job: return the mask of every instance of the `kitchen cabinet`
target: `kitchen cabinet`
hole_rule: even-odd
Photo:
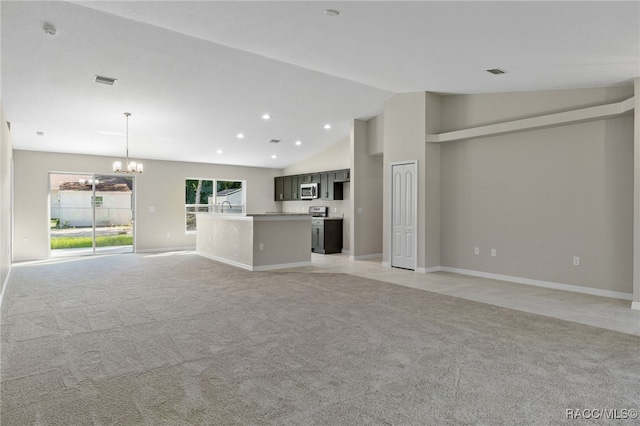
[[[275,187],[274,196],[274,200],[277,201],[283,201],[284,199],[284,177],[275,177],[274,182]]]
[[[300,200],[300,185],[304,183],[319,183],[319,199],[324,200],[343,200],[343,182],[349,182],[349,168],[343,170],[322,172],[297,175],[274,177],[274,183],[275,187],[274,194],[274,201],[291,201]]]
[[[300,193],[300,181],[299,183],[300,176],[291,176],[291,199],[294,200],[299,200],[300,198],[299,191]]]
[[[312,233],[311,237],[312,247],[312,252],[322,254],[341,253],[343,242],[342,234],[343,220],[341,219],[323,218],[312,218]]]
[[[274,177],[274,201],[287,201],[298,200],[300,199],[299,190],[300,187],[299,176],[283,176],[279,177]]]
[[[320,174],[319,191],[319,198],[323,200],[328,200],[333,199],[333,178],[329,181],[330,173],[325,172]]]
[[[288,200],[292,200],[294,199],[293,192],[293,180],[294,176],[285,176],[284,179],[284,189],[283,194],[284,192],[283,200],[287,201]],[[296,181],[297,183],[297,179],[296,177]]]
[[[319,198],[323,200],[343,200],[343,187],[342,182],[335,182],[335,172],[324,172],[320,174],[320,194]]]
[[[318,173],[315,173],[311,174],[299,175],[299,183],[319,183],[320,181],[320,174]]]
[[[349,182],[350,180],[350,169],[346,169],[342,170],[339,170],[334,172],[335,176],[335,182]]]

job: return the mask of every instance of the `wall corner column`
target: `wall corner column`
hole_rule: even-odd
[[[351,258],[355,260],[377,257],[382,253],[382,211],[383,207],[382,180],[383,169],[382,164],[382,156],[369,155],[370,147],[382,136],[377,133],[378,118],[373,118],[366,121],[357,119],[353,120],[351,126],[351,142],[350,211],[350,224]]]
[[[426,239],[425,268],[426,272],[437,270],[442,266],[441,257],[441,196],[440,192],[441,184],[441,163],[440,144],[424,142],[425,146],[425,190],[424,194],[425,202],[425,231]],[[425,101],[425,134],[436,134],[440,132],[441,109],[441,96],[427,91]]]
[[[415,230],[416,248],[416,272],[429,272],[438,270],[440,263],[440,147],[436,144],[426,144],[425,137],[427,132],[437,133],[440,123],[440,111],[441,97],[437,94],[425,92],[395,94],[385,102],[384,109],[383,142],[384,161],[383,181],[384,209],[383,216],[383,265],[392,265],[391,219],[392,194],[391,185],[391,168],[393,164],[404,162],[417,162],[417,214]]]
[[[640,310],[640,76],[634,79],[634,202],[633,231],[633,294],[632,309]]]

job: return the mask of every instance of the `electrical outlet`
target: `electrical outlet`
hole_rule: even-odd
[[[23,244],[29,244],[29,238],[27,237],[23,237]]]
[[[579,256],[574,256],[573,259],[573,265],[576,266],[580,266],[581,262],[581,260]]]
[[[491,249],[491,255],[492,257],[496,257],[497,255],[497,250],[495,249]]]
[[[264,250],[264,245],[265,244],[261,243],[259,245],[259,250],[262,251]]]
[[[480,250],[479,247],[475,247],[474,249],[474,253],[475,255],[479,255],[480,254]]]
[[[171,237],[171,233],[167,232],[166,235],[167,238],[170,238]]]

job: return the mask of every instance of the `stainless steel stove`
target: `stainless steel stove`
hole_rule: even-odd
[[[313,218],[314,217],[327,217],[328,215],[328,210],[329,210],[327,206],[310,206],[309,209],[309,214],[311,214]]]
[[[311,206],[308,213],[312,215],[312,252],[322,254],[341,253],[343,241],[342,234],[342,218],[329,218],[329,208],[325,206]]]

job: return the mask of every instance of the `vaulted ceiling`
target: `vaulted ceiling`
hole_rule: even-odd
[[[349,136],[351,119],[367,119],[382,112],[384,101],[395,93],[421,91],[448,93],[485,93],[561,89],[632,84],[632,78],[640,76],[640,2],[578,1],[561,2],[319,1],[251,2],[239,1],[1,1],[1,101],[12,130],[14,149],[21,149],[122,157],[125,146],[125,112],[130,112],[129,139],[131,157],[283,168]],[[116,78],[114,85],[94,83],[95,75]],[[507,73],[495,75],[485,71],[496,67]]]

